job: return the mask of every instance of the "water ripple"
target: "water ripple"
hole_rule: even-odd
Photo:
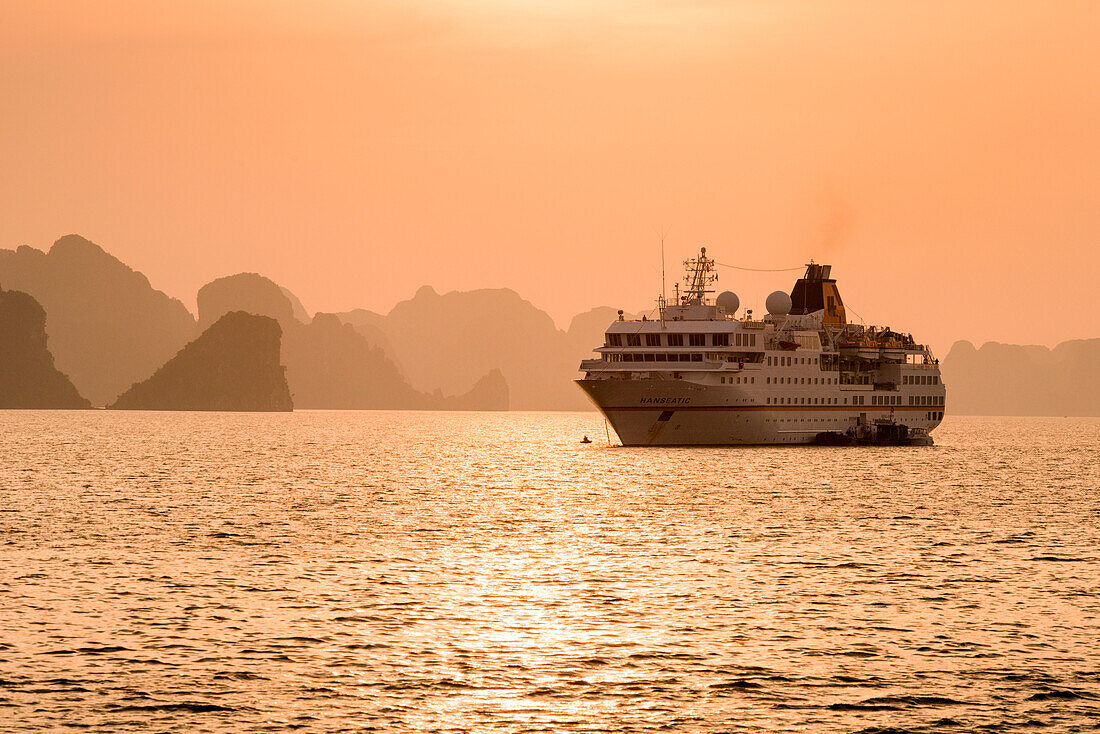
[[[1100,421],[1087,419],[948,419],[931,448],[630,449],[578,443],[580,435],[603,435],[595,414],[301,413],[271,415],[0,411],[0,480],[5,501],[0,522],[0,733],[79,728],[101,731],[307,731],[920,732],[1076,731],[1100,722],[1100,675],[1095,650],[1100,634],[1100,495]]]

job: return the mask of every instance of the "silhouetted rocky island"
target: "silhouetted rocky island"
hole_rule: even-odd
[[[0,290],[0,408],[57,409],[76,409],[89,408],[91,403],[82,397],[67,376],[57,369],[47,345],[46,324],[46,312],[33,297],[20,291]]]
[[[217,279],[204,286],[198,293],[199,324],[210,323],[229,310],[242,310],[276,319],[283,329],[282,358],[294,404],[299,408],[328,409],[416,409],[505,410],[510,406],[508,385],[499,369],[488,368],[477,381],[462,394],[446,396],[441,390],[421,391],[410,386],[401,370],[380,346],[372,343],[360,331],[331,314],[318,313],[304,324],[300,319],[306,312],[291,293],[266,277],[253,273],[242,273]]]
[[[150,374],[198,334],[194,319],[182,303],[151,287],[148,279],[85,238],[71,234],[58,239],[47,253],[24,245],[16,250],[0,250],[0,284],[32,295],[47,313],[47,335],[58,367],[94,405],[105,405],[136,381]]]
[[[969,341],[956,342],[942,363],[943,379],[948,391],[947,406],[950,413],[976,415],[1021,415],[1100,416],[1100,339],[1064,341],[1052,350],[1044,346],[1027,346],[987,342],[979,350]]]
[[[30,296],[45,313],[45,335],[29,331],[5,332],[5,338],[25,345],[24,351],[10,350],[2,365],[4,405],[28,407],[80,407],[110,403],[122,390],[164,365],[156,376],[131,388],[115,407],[287,410],[291,400],[298,408],[502,410],[511,409],[592,409],[574,383],[579,362],[603,341],[606,325],[616,318],[616,308],[600,307],[575,316],[567,330],[558,330],[550,316],[509,289],[488,289],[440,294],[427,285],[384,315],[361,309],[333,315],[309,313],[292,292],[258,273],[243,273],[213,280],[198,292],[198,324],[182,303],[153,288],[145,277],[84,238],[68,234],[46,252],[28,247],[0,251],[0,283]],[[1100,339],[1068,341],[1054,348],[987,343],[979,349],[969,342],[957,342],[942,363],[949,414],[1100,415]],[[177,360],[163,364],[203,330],[235,310],[277,320],[281,346],[263,369],[272,373],[283,365],[291,399],[267,398],[249,391],[247,379],[231,386],[217,370],[202,372],[196,363],[188,367],[192,381],[214,379],[210,386],[170,387],[159,379]],[[30,314],[18,293],[7,307]],[[41,376],[16,389],[17,374]],[[40,317],[22,317],[18,324],[42,323]]]
[[[601,339],[615,309],[602,308],[576,317],[568,331],[558,330],[548,315],[506,288],[442,294],[426,287],[385,315],[359,310],[337,315],[339,323],[324,313],[312,317],[292,292],[256,272],[216,279],[198,292],[199,323],[180,302],[153,288],[146,278],[83,237],[69,235],[59,239],[47,253],[27,246],[0,251],[0,282],[27,292],[39,301],[47,313],[47,333],[57,365],[96,406],[113,402],[121,392],[160,367],[198,334],[228,312],[239,311],[273,317],[282,328],[282,361],[295,406],[306,408],[380,408],[489,410],[520,409],[587,409],[592,407],[572,383],[579,362]]]
[[[281,332],[279,324],[269,317],[235,311],[224,315],[148,379],[134,385],[110,407],[116,409],[219,411],[291,411],[293,406],[280,358]]]

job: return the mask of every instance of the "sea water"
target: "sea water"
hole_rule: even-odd
[[[1100,419],[947,417],[932,447],[622,448],[593,413],[297,412],[290,414],[7,412],[0,421],[0,732],[79,728],[96,731],[666,731],[1071,731],[1100,725]]]

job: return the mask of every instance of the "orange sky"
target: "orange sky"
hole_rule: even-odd
[[[72,231],[93,239],[192,307],[196,289],[215,277],[244,270],[263,272],[296,292],[310,310],[387,309],[425,283],[441,290],[511,286],[564,325],[572,314],[601,303],[634,309],[651,304],[659,283],[658,232],[666,231],[670,266],[702,243],[723,263],[783,268],[814,259],[832,263],[847,303],[868,320],[912,332],[943,351],[957,338],[1050,344],[1100,333],[1096,274],[1100,261],[1100,2],[841,2],[614,0],[321,0],[45,1],[0,9],[0,247],[43,246]],[[791,274],[747,276],[725,271],[720,282],[759,309],[768,291],[791,286]]]

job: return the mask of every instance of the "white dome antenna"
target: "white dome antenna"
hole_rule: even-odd
[[[768,296],[766,300],[766,307],[769,314],[776,316],[785,316],[792,310],[792,302],[790,297],[785,291],[775,291]]]
[[[734,315],[737,311],[740,304],[738,296],[734,293],[730,291],[725,291],[718,295],[716,302],[718,309],[728,315]]]

